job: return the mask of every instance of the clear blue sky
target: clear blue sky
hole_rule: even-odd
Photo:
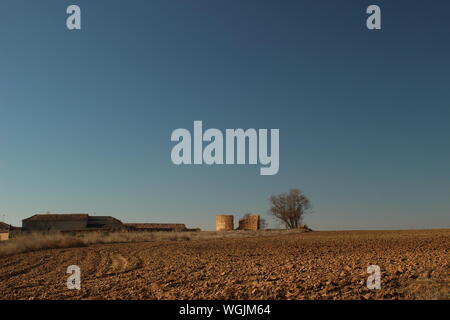
[[[313,212],[305,221],[315,229],[358,229],[450,227],[450,26],[448,1],[358,1],[154,0],[150,1],[76,0],[1,0],[0,10],[0,218],[5,214],[7,222],[20,225],[22,219],[40,212],[86,212],[113,216],[128,222],[180,222],[192,227],[213,228],[215,214],[233,213],[238,217],[247,212],[267,213],[270,196],[298,187],[312,200]],[[259,166],[174,166],[170,158],[170,133],[177,128],[192,128],[193,120],[202,120],[205,128],[280,128],[280,172],[274,176],[259,176]],[[382,12],[382,31],[370,31],[365,28],[366,9],[369,4],[380,4]],[[78,4],[82,11],[82,31],[67,31],[65,9],[71,4]]]

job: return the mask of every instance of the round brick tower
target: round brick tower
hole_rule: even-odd
[[[230,231],[234,229],[234,226],[233,215],[216,215],[216,231]]]

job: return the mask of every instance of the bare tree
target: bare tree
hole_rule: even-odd
[[[298,189],[291,189],[288,193],[275,196],[271,196],[270,200],[272,207],[271,205],[270,213],[275,217],[283,222],[288,229],[298,228],[301,227],[301,223],[306,210],[310,209],[310,202],[308,198],[302,194],[302,192]]]

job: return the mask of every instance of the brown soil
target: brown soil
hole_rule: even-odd
[[[155,241],[135,243],[95,244],[88,247],[49,249],[0,257],[0,298],[5,299],[450,299],[450,229],[442,230],[313,232],[277,234],[261,237],[214,239],[183,241]],[[66,272],[68,265],[77,265],[81,268],[82,290],[70,290],[65,286],[68,276]],[[374,264],[381,268],[381,290],[370,290],[366,287],[367,267]]]

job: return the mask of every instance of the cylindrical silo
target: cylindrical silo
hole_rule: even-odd
[[[216,215],[216,231],[229,231],[234,229],[234,226],[233,215]]]

